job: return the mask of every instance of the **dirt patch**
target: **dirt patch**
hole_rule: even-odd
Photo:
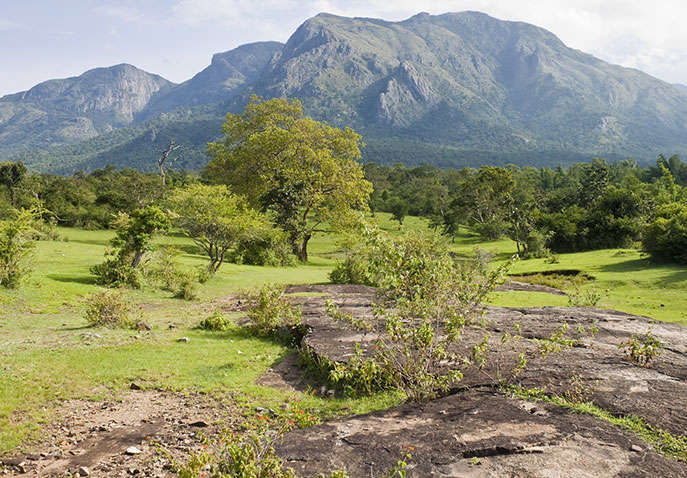
[[[284,359],[273,365],[261,376],[256,380],[256,384],[260,385],[288,391],[299,391],[304,392],[313,389],[319,388],[321,384],[316,381],[306,373],[301,364],[297,353],[293,353],[286,356]]]
[[[392,469],[407,451],[412,454],[408,468],[408,477],[483,477],[506,476],[539,477],[564,476],[584,477],[645,476],[680,477],[687,475],[687,464],[673,461],[646,449],[646,445],[630,433],[589,416],[574,414],[552,405],[536,403],[534,410],[521,406],[523,402],[512,400],[491,392],[473,390],[420,405],[405,405],[388,410],[330,422],[311,428],[288,433],[276,450],[300,475],[309,477],[344,467],[353,477],[380,476]]]
[[[229,426],[237,420],[236,410],[229,402],[201,394],[189,395],[165,391],[132,390],[116,401],[98,402],[79,400],[72,400],[62,403],[56,414],[62,418],[57,422],[46,426],[44,433],[46,437],[34,452],[5,459],[11,475],[59,477],[78,472],[84,466],[91,476],[99,477],[140,476],[173,476],[171,463],[173,459],[184,461],[190,452],[202,450],[201,434],[211,437],[220,427]]]

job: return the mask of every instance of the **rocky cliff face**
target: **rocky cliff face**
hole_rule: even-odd
[[[143,121],[152,120],[157,131],[183,139],[202,167],[204,144],[216,138],[224,113],[240,111],[251,93],[269,97],[287,96],[301,99],[308,114],[339,126],[350,125],[365,135],[368,159],[412,164],[477,165],[486,163],[557,164],[594,157],[650,159],[660,154],[687,153],[687,85],[672,85],[635,70],[612,65],[563,44],[553,33],[527,23],[503,21],[475,11],[440,15],[419,14],[401,22],[320,14],[304,22],[284,45],[274,42],[249,44],[214,56],[209,67],[179,86],[126,65],[90,71],[78,78],[46,82],[26,92],[0,99],[0,153],[64,144],[115,130],[72,151],[62,148],[58,155],[72,165],[86,162],[99,165],[112,159],[108,152],[117,149],[118,165],[138,166],[138,160],[151,152]],[[21,158],[31,163],[36,155],[31,152]],[[207,129],[207,121],[216,121],[218,127]],[[44,164],[47,152],[35,164]]]
[[[143,118],[152,118],[163,112],[170,111],[180,107],[190,107],[215,103],[229,100],[244,84],[256,81],[270,60],[281,51],[283,44],[276,42],[260,42],[241,46],[233,50],[215,54],[209,66],[187,81],[152,99],[141,116]]]
[[[126,64],[106,68],[98,68],[73,78],[46,81],[24,92],[6,96],[0,99],[0,143],[8,144],[17,143],[22,147],[50,145],[87,139],[97,135],[132,123],[137,113],[141,112],[154,96],[170,88],[174,84],[159,76],[151,74]]]
[[[683,88],[663,82],[638,71],[608,64],[591,56],[567,47],[553,33],[526,23],[501,21],[476,11],[434,16],[420,14],[398,23],[372,19],[346,18],[323,14],[306,21],[290,38],[280,55],[273,59],[263,79],[255,85],[254,91],[267,96],[294,96],[300,98],[314,115],[342,124],[351,123],[362,129],[388,127],[391,133],[463,147],[517,149],[521,147],[580,151],[595,154],[614,153],[652,155],[662,150],[687,150],[683,138],[687,130],[687,97]],[[498,143],[484,144],[484,136],[498,136]],[[465,136],[481,138],[478,144],[465,140]],[[445,121],[447,115],[459,122]],[[466,129],[468,134],[455,134]]]

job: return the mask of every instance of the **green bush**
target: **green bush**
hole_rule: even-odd
[[[477,324],[484,313],[483,303],[488,294],[504,279],[507,265],[490,271],[476,261],[460,262],[445,249],[437,238],[418,235],[391,237],[373,229],[363,233],[367,254],[359,257],[368,264],[364,275],[381,290],[380,302],[374,306],[374,321],[354,317],[339,311],[331,303],[327,303],[327,313],[333,320],[347,322],[350,326],[365,332],[376,330],[379,334],[372,356],[365,357],[359,347],[349,362],[334,365],[329,378],[356,393],[365,394],[394,386],[404,392],[411,401],[423,401],[435,398],[448,390],[450,386],[462,378],[461,368],[470,364],[483,367],[488,346],[489,334],[471,347],[472,353],[467,357],[451,352],[453,345],[461,340],[464,327]]]
[[[92,266],[90,270],[95,277],[97,284],[105,286],[118,287],[129,287],[135,289],[140,289],[143,284],[143,277],[141,271],[132,267],[130,261],[118,254],[112,251],[107,251],[105,260],[103,263]]]
[[[670,203],[656,209],[654,219],[645,227],[643,239],[643,249],[650,254],[652,258],[656,260],[676,262],[682,264],[687,264],[687,204],[677,203]]]
[[[289,244],[287,235],[279,229],[268,227],[264,227],[244,237],[239,240],[236,246],[233,257],[233,261],[237,263],[262,266],[296,266],[297,260]]]
[[[197,279],[200,284],[204,284],[208,282],[212,277],[212,273],[207,266],[198,266],[196,269],[196,273]]]
[[[96,277],[97,284],[119,287],[125,286],[139,289],[142,285],[142,275],[139,268],[145,253],[151,249],[153,236],[156,232],[166,230],[169,226],[169,221],[165,215],[158,207],[150,206],[134,210],[131,215],[120,212],[113,222],[117,235],[109,242],[113,249],[106,251],[105,261],[101,264],[92,267],[91,271]]]
[[[650,330],[643,334],[633,334],[627,341],[620,343],[618,347],[626,353],[633,362],[643,367],[648,367],[653,360],[661,354],[664,346],[654,334]]]
[[[251,322],[251,327],[255,334],[259,336],[273,336],[279,333],[280,329],[296,327],[300,325],[301,317],[300,309],[294,307],[285,296],[283,286],[269,285],[265,285],[257,292],[249,295],[248,300],[249,304],[248,313],[248,317]]]
[[[367,265],[364,258],[353,256],[348,256],[343,261],[337,262],[335,266],[329,275],[330,281],[335,284],[349,284],[372,285],[371,281],[367,274]]]
[[[121,290],[106,290],[99,293],[95,293],[88,296],[85,301],[86,305],[85,317],[90,326],[100,326],[112,328],[133,327],[136,322],[134,305]]]
[[[144,270],[148,280],[164,290],[172,292],[175,298],[181,298],[185,300],[192,300],[197,298],[197,292],[198,286],[196,281],[197,277],[196,273],[182,269],[176,258],[180,254],[179,250],[171,246],[159,248],[145,264]],[[209,277],[209,271],[205,268]]]
[[[233,323],[229,318],[224,317],[221,312],[217,311],[212,315],[204,319],[199,323],[198,328],[200,329],[214,331],[225,331],[232,327]]]
[[[524,258],[541,258],[550,256],[550,251],[546,246],[550,237],[551,236],[540,231],[534,230],[527,235],[525,239],[525,247],[526,253]]]
[[[0,221],[0,286],[7,288],[16,288],[31,273],[31,261],[33,250],[35,246],[36,225],[38,221],[39,214],[38,210],[11,210],[12,218]]]
[[[188,301],[195,300],[198,296],[198,285],[195,276],[187,272],[183,272],[178,275],[176,284],[172,290],[174,298],[180,298]]]

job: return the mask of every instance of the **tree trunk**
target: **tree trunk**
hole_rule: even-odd
[[[143,255],[143,251],[137,250],[135,253],[131,264],[132,268],[137,268],[141,261]]]
[[[166,184],[166,176],[163,163],[159,162],[159,172],[161,177],[161,181],[163,188]]]
[[[309,234],[305,234],[301,244],[298,248],[297,252],[297,256],[300,262],[307,263],[308,259],[308,255],[307,248],[308,242],[312,236]]]

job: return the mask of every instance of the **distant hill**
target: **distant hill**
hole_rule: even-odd
[[[157,75],[150,74],[131,65],[124,64],[111,67],[93,69],[77,77],[47,81],[39,84],[27,91],[0,97],[0,153],[14,152],[34,148],[47,148],[57,145],[75,143],[131,124],[153,97],[171,88],[174,84]]]
[[[46,95],[44,100],[27,98],[24,93],[0,99],[0,155],[25,151],[20,157],[36,169],[62,172],[99,167],[108,163],[150,169],[159,148],[172,136],[186,145],[185,168],[202,168],[204,144],[218,137],[224,113],[239,111],[253,92],[265,97],[286,96],[300,98],[308,114],[338,126],[350,125],[364,134],[368,146],[364,158],[384,163],[431,164],[454,166],[515,163],[537,165],[567,163],[593,157],[651,159],[660,154],[687,153],[687,86],[666,83],[642,72],[610,64],[585,53],[566,47],[553,33],[530,24],[500,20],[474,11],[434,16],[422,13],[400,22],[319,14],[303,23],[284,45],[274,42],[249,44],[214,56],[210,66],[186,82],[175,85],[141,72],[137,101],[123,111],[104,109],[106,117],[120,119],[100,122],[80,111],[87,102],[78,95]],[[111,86],[103,89],[104,98],[112,98]],[[49,112],[56,101],[60,105],[59,114]],[[79,134],[88,140],[73,145]],[[37,124],[48,127],[45,138]],[[87,90],[99,98],[97,87]],[[34,121],[20,119],[35,114]]]

